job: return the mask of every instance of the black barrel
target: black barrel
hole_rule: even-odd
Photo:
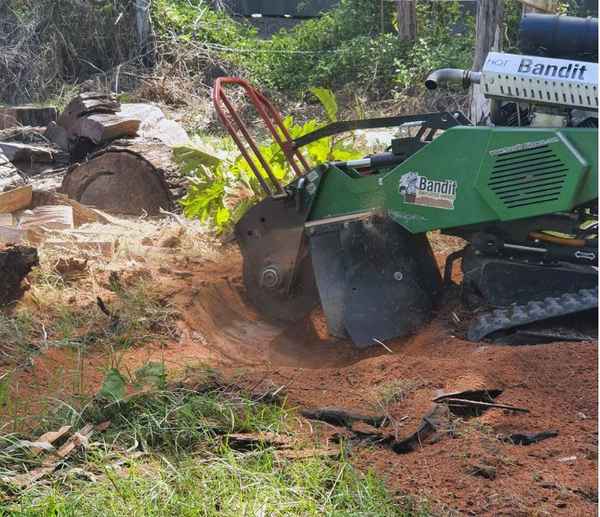
[[[527,14],[521,21],[519,34],[520,44],[520,50],[523,54],[555,58],[580,60],[591,62],[598,62],[598,18],[583,18],[566,16],[539,14]]]

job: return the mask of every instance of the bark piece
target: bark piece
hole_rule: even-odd
[[[293,443],[290,437],[270,432],[265,432],[261,433],[233,433],[226,435],[231,445],[235,448],[246,448],[255,447],[259,445],[263,445],[286,448],[289,448]]]
[[[20,298],[23,292],[21,285],[22,281],[29,273],[34,266],[38,265],[38,260],[37,249],[24,246],[13,246],[4,249],[0,249],[0,305],[6,305]]]
[[[432,408],[422,419],[416,431],[403,439],[394,441],[391,445],[391,449],[398,454],[405,454],[416,450],[429,440],[432,440],[438,429],[449,417],[449,412],[448,408],[436,403]]]
[[[35,126],[39,127],[46,126],[52,121],[55,121],[57,117],[57,111],[55,107],[18,106],[14,107],[0,108],[0,129],[5,129],[18,126]]]
[[[8,190],[25,184],[25,180],[18,170],[0,149],[0,192]]]
[[[162,170],[155,167],[148,155],[120,149],[110,148],[91,157],[89,161],[70,168],[64,178],[60,192],[85,205],[94,207],[108,212],[139,215],[145,213],[158,216],[160,209],[168,210],[172,209],[171,196]]]
[[[61,427],[58,431],[54,431],[48,432],[44,434],[38,438],[37,442],[47,443],[51,445],[55,442],[59,440],[67,434],[71,430],[71,426],[67,425]],[[43,451],[43,449],[36,447],[32,447],[32,452],[34,455],[39,453]]]
[[[375,415],[364,415],[351,412],[338,408],[320,408],[318,409],[306,409],[301,412],[302,416],[309,419],[323,421],[332,425],[343,426],[350,428],[355,421],[360,421],[373,426],[380,427],[385,420],[385,416]]]
[[[0,193],[0,214],[5,214],[10,213],[30,207],[32,200],[32,187],[28,185]]]
[[[140,126],[141,120],[117,114],[103,114],[99,113],[79,118],[70,126],[68,132],[71,137],[86,138],[90,140],[95,144],[102,144],[123,137],[135,137]]]
[[[338,457],[340,454],[340,450],[333,447],[331,448],[324,448],[302,449],[297,450],[293,449],[278,450],[273,453],[277,459],[296,460],[320,457]]]
[[[559,432],[557,431],[541,431],[543,432],[531,433],[524,432],[518,433],[514,433],[508,436],[500,436],[501,441],[517,445],[522,445],[526,446],[554,437],[558,436]]]

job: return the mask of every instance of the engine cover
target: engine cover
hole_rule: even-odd
[[[580,61],[548,58],[543,57],[490,52],[484,64],[481,74],[481,87],[486,97],[506,100],[519,101],[536,104],[593,110],[598,110],[598,64]]]

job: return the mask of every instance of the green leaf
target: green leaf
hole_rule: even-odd
[[[156,362],[147,362],[140,368],[135,371],[135,377],[138,385],[149,385],[159,389],[165,388],[166,384],[166,369],[164,363]]]
[[[229,221],[230,219],[230,212],[228,208],[224,207],[220,207],[217,211],[216,215],[215,216],[215,221],[216,225],[220,228],[224,227]]]
[[[180,145],[178,146],[174,146],[172,150],[174,159],[176,163],[186,169],[190,169],[190,171],[201,165],[212,168],[218,167],[222,160],[196,147],[185,145]]]
[[[338,107],[335,95],[331,90],[324,88],[318,87],[314,87],[309,90],[320,102],[325,110],[327,117],[331,123],[337,120]]]
[[[106,374],[101,388],[98,394],[103,397],[115,400],[119,400],[124,399],[126,382],[120,372],[115,368],[110,368]]]

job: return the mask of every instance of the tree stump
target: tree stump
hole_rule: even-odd
[[[20,298],[23,294],[22,281],[29,273],[34,266],[38,265],[37,249],[24,246],[12,246],[5,248],[0,247],[0,306],[9,304]]]

